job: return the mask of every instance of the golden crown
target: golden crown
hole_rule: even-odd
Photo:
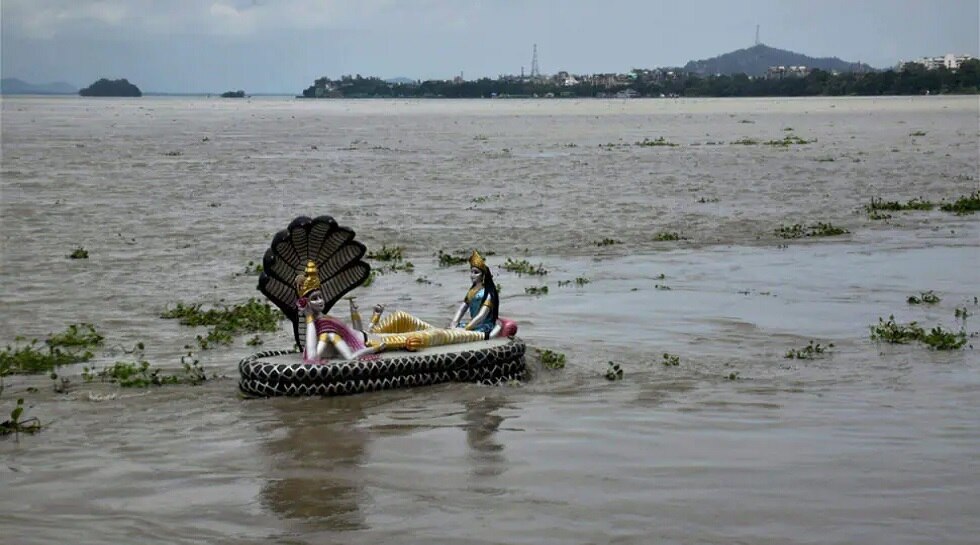
[[[482,271],[486,271],[487,267],[484,258],[474,249],[469,259],[469,263],[471,267],[477,268]]]
[[[312,291],[320,288],[321,285],[316,264],[312,260],[307,262],[305,270],[305,276],[301,278],[301,283],[298,278],[297,285],[298,296],[303,297]]]

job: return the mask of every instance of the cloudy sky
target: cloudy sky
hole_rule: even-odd
[[[81,88],[101,77],[127,78],[149,92],[217,92],[239,88],[251,93],[298,93],[317,77],[355,74],[422,79],[449,78],[461,73],[468,79],[530,71],[533,44],[537,44],[541,73],[565,70],[575,73],[624,72],[633,67],[675,66],[753,45],[757,24],[764,44],[815,56],[833,56],[887,68],[900,60],[953,52],[980,55],[980,9],[976,0],[379,0],[0,0],[2,75],[37,83],[65,81]]]

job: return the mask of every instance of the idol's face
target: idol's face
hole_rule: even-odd
[[[308,303],[313,310],[317,312],[322,312],[325,307],[325,301],[321,292],[318,289],[311,292],[308,297]]]
[[[478,268],[472,267],[470,271],[470,275],[471,281],[474,284],[482,280],[483,276],[483,272]]]

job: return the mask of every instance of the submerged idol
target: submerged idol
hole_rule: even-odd
[[[351,326],[329,315],[329,310],[337,300],[364,282],[370,272],[370,266],[361,260],[366,248],[353,239],[354,231],[338,226],[330,217],[312,219],[303,217],[295,219],[286,231],[277,234],[263,261],[263,271],[259,281],[259,289],[277,305],[293,322],[297,345],[302,349],[304,362],[311,363],[374,357],[380,352],[397,350],[418,351],[431,347],[480,341],[501,336],[513,336],[516,332],[516,323],[498,318],[499,298],[492,274],[483,257],[475,249],[469,258],[471,286],[447,328],[436,327],[404,311],[394,312],[382,318],[384,305],[377,305],[368,327],[363,329],[356,305],[351,299]]]

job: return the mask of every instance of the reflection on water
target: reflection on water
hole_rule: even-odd
[[[473,465],[472,474],[477,477],[493,477],[502,474],[507,468],[507,461],[504,455],[504,445],[497,440],[495,436],[505,418],[495,412],[505,405],[502,396],[498,394],[492,394],[479,399],[464,401],[465,410],[463,427],[466,431],[466,441],[469,448],[468,456]]]
[[[261,491],[263,502],[268,508],[288,518],[300,519],[314,527],[332,530],[352,530],[366,527],[360,505],[366,501],[363,485],[365,480],[360,469],[366,461],[370,435],[359,427],[364,415],[360,404],[342,399],[318,404],[275,400],[274,413],[282,420],[280,428],[272,431],[270,440],[266,443],[268,470],[263,476],[265,482]]]

